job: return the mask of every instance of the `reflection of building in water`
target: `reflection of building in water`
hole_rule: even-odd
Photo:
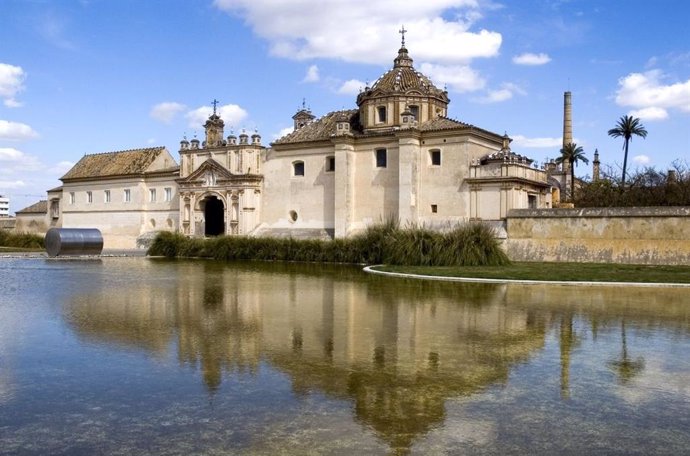
[[[253,286],[249,283],[244,283],[244,289],[237,288],[237,272],[217,264],[208,262],[203,264],[203,277],[186,275],[182,280],[177,290],[176,309],[176,328],[178,332],[178,357],[183,362],[198,365],[202,370],[205,381],[210,390],[216,390],[220,384],[223,369],[229,372],[256,371],[260,356],[261,309],[258,282]]]
[[[202,265],[179,263],[175,290],[161,292],[153,287],[132,291],[128,298],[104,288],[99,295],[76,296],[65,311],[78,333],[131,343],[156,350],[166,346],[173,333],[177,333],[179,360],[200,366],[205,381],[211,391],[218,389],[222,373],[256,369],[260,360],[264,360],[290,376],[296,394],[317,390],[334,397],[353,401],[356,420],[372,428],[395,451],[404,451],[419,437],[444,420],[446,398],[472,394],[491,385],[505,382],[512,367],[543,346],[546,323],[527,310],[514,310],[503,304],[504,287],[497,286],[399,283],[400,287],[391,288],[390,283],[373,277],[364,282],[323,275],[282,274],[262,275],[248,270],[234,269],[208,262]]]

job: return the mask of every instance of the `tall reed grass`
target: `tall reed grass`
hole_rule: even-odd
[[[0,229],[0,247],[26,248],[29,249],[40,249],[44,248],[44,240],[43,236],[25,233],[18,233]]]
[[[475,223],[459,225],[445,232],[434,231],[425,227],[413,226],[401,228],[397,221],[390,220],[370,227],[361,234],[349,238],[329,240],[299,240],[292,238],[225,236],[207,239],[191,238],[178,233],[162,232],[156,237],[148,251],[150,256],[211,258],[218,260],[264,260],[338,263],[437,266],[471,266],[504,265],[510,262],[500,247],[492,229],[486,225]]]

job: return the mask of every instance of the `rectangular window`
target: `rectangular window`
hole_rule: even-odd
[[[300,161],[293,163],[293,175],[296,176],[303,176],[305,175],[305,171],[304,162]]]
[[[93,196],[91,191],[87,191],[86,193],[87,197],[87,203],[92,203],[93,201]]]
[[[130,189],[125,189],[124,192],[123,197],[123,201],[126,202],[131,202],[131,194]]]
[[[170,188],[165,188],[165,201],[168,202],[172,201],[172,189]]]
[[[438,212],[438,208],[436,204],[432,204],[431,207],[431,211],[432,213],[436,213]]]
[[[430,153],[430,161],[432,166],[440,166],[441,164],[441,151],[439,150],[431,150]]]
[[[386,107],[381,106],[377,108],[378,120],[379,123],[386,123],[387,119],[387,114]]]
[[[110,203],[111,201],[111,195],[110,190],[105,190],[104,193],[104,202],[106,203]]]
[[[414,116],[415,120],[419,121],[419,107],[417,106],[410,106],[408,107],[413,116]]]
[[[74,192],[70,192],[69,195],[69,204],[71,205],[75,204],[75,194]]]
[[[528,207],[531,209],[536,209],[537,207],[537,196],[535,195],[528,195]]]
[[[334,172],[335,170],[335,158],[334,156],[330,156],[326,158],[326,171],[329,172]]]
[[[376,167],[383,168],[387,167],[387,153],[386,149],[377,149],[376,152]]]
[[[156,189],[150,189],[149,192],[149,201],[152,202],[156,202]]]

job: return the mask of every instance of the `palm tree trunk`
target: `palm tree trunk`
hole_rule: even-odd
[[[574,184],[575,180],[574,167],[574,162],[570,160],[570,164],[571,184],[571,189],[570,202],[574,204],[574,189],[575,185]]]
[[[629,140],[626,136],[624,144],[624,161],[623,165],[622,182],[622,187],[623,191],[625,188],[626,174],[628,151]]]

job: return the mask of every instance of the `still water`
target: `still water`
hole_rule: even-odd
[[[552,454],[688,454],[690,450],[690,289],[674,289],[460,284],[391,279],[367,275],[357,268],[270,264],[167,261],[138,258],[106,258],[95,260],[0,259],[0,455],[203,455]]]

